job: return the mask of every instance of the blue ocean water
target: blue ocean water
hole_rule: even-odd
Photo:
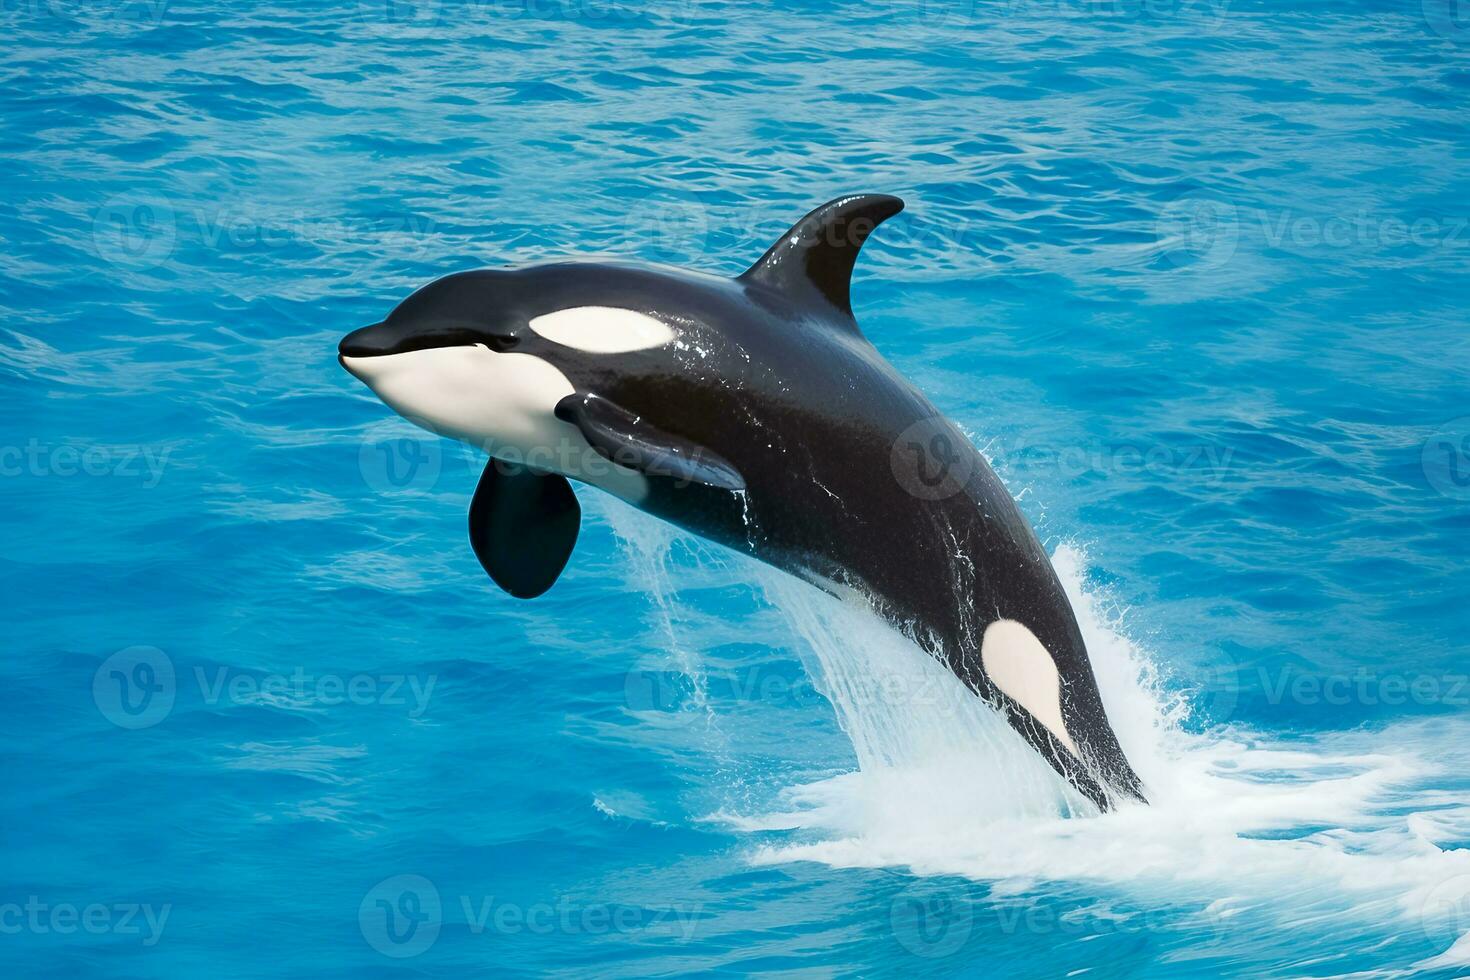
[[[0,469],[8,638],[0,665],[0,961],[7,976],[974,975],[1006,977],[1464,975],[1470,955],[1470,827],[1467,536],[1470,532],[1470,113],[1470,18],[1447,0],[1323,3],[1306,0],[896,0],[826,4],[611,0],[226,4],[208,0],[6,0],[0,72]],[[481,458],[400,422],[335,363],[335,342],[440,273],[572,253],[623,256],[737,274],[805,210],[842,192],[895,192],[909,205],[865,247],[854,285],[858,318],[875,344],[983,447],[1051,550],[1080,611],[1110,714],[1156,802],[1105,817],[1072,815],[1036,761],[907,643],[865,615],[583,489],[584,533],[563,581],[533,603],[498,594],[474,561],[463,527]]]

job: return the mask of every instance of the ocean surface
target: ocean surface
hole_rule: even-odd
[[[1470,20],[1463,3],[1206,0],[883,0],[821,4],[613,0],[228,4],[210,0],[6,0],[0,10],[0,591],[8,612],[0,669],[0,972],[9,977],[539,976],[1452,977],[1470,971],[1470,640]],[[867,614],[581,487],[583,537],[561,583],[530,603],[498,593],[467,546],[464,517],[483,459],[402,423],[336,363],[336,341],[437,275],[587,253],[738,273],[809,207],[846,192],[894,192],[909,205],[864,248],[853,286],[857,316],[874,344],[982,447],[1048,546],[1081,617],[1108,710],[1155,803],[1100,817],[1077,806],[1009,730],[912,645]]]

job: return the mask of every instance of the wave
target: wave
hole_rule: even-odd
[[[744,807],[721,808],[707,818],[749,838],[748,860],[758,867],[803,861],[843,868],[893,868],[918,876],[959,876],[988,884],[992,896],[1018,895],[1065,883],[1119,887],[1141,902],[1189,907],[1218,927],[1240,916],[1280,917],[1294,908],[1413,928],[1453,944],[1420,969],[1470,963],[1470,848],[1470,791],[1435,788],[1470,760],[1467,725],[1451,721],[1402,721],[1380,729],[1305,733],[1259,731],[1236,725],[1201,727],[1196,716],[1205,692],[1181,686],[1100,596],[1086,590],[1086,553],[1064,544],[1052,556],[1081,624],[1108,715],[1152,802],[1101,815],[1053,772],[994,711],[974,697],[949,671],[859,603],[838,600],[777,571],[741,560],[739,574],[754,574],[763,603],[775,612],[796,645],[809,676],[851,743],[856,768],[782,786],[773,794],[743,794]],[[719,729],[717,699],[710,699],[695,637],[681,634],[678,593],[667,567],[684,538],[620,506],[610,517],[630,559],[637,584],[651,594],[674,661],[699,691],[694,704]],[[708,551],[696,545],[686,551],[695,564],[709,566]]]

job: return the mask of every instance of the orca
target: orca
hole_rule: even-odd
[[[355,330],[340,341],[339,362],[394,410],[435,433],[466,441],[491,454],[468,511],[471,546],[490,578],[513,597],[532,598],[551,588],[569,559],[578,534],[581,510],[568,478],[598,487],[670,523],[775,566],[841,596],[857,593],[1000,712],[1058,773],[1102,811],[1146,796],[1110,725],[1074,612],[1047,555],[1008,491],[970,441],[884,359],[854,321],[849,289],[858,251],[875,227],[904,208],[896,196],[860,195],[835,199],[804,216],[738,278],[640,264],[569,261],[449,274],[408,295],[382,322]]]

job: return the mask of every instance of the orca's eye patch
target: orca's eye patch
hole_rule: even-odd
[[[374,357],[442,347],[483,345],[494,351],[505,351],[514,348],[520,340],[510,332],[493,331],[480,327],[402,325],[385,322],[354,330],[339,342],[339,355],[347,357]]]
[[[564,309],[534,317],[529,322],[530,329],[540,336],[557,344],[586,352],[607,354],[624,353],[664,346],[674,339],[674,333],[670,326],[661,320],[642,312],[616,307],[585,306]]]

